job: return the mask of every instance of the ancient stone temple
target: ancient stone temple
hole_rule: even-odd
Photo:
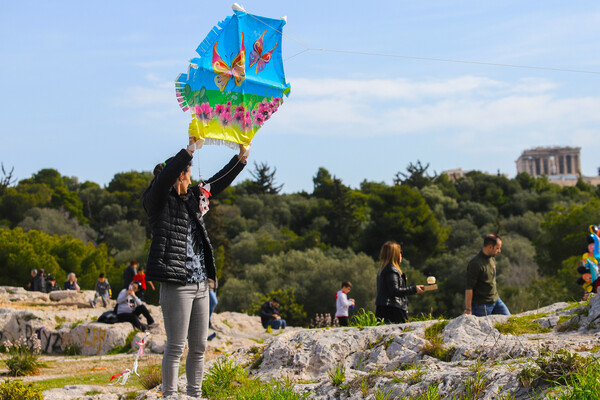
[[[516,162],[517,168],[517,173],[526,172],[533,177],[544,175],[548,176],[551,180],[554,177],[562,177],[574,179],[581,176],[580,147],[538,147],[530,150],[525,150]]]

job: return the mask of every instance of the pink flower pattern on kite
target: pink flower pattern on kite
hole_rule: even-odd
[[[199,106],[196,106],[196,115],[201,121],[205,122],[209,121],[212,117],[212,115],[213,111],[208,102],[206,102]]]
[[[244,104],[232,105],[231,100],[225,104],[218,104],[213,108],[206,102],[195,106],[195,113],[197,118],[201,121],[206,123],[211,120],[217,121],[225,128],[235,125],[246,131],[250,131],[255,127],[261,127],[278,109],[282,102],[281,97],[276,97],[269,101],[266,99],[259,103],[251,110],[246,108]]]
[[[214,111],[217,116],[221,116],[225,108],[223,105],[219,104],[218,103],[215,107]]]

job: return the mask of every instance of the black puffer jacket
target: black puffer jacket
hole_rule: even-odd
[[[192,158],[185,150],[181,150],[163,169],[157,176],[149,190],[145,194],[142,201],[148,216],[152,232],[152,238],[146,268],[146,277],[148,281],[170,282],[185,285],[187,281],[186,259],[188,223],[191,214],[199,226],[198,233],[201,237],[204,248],[204,257],[208,278],[216,280],[216,270],[213,252],[208,235],[199,207],[200,191],[198,185],[190,185],[187,193],[182,199],[173,186],[182,172],[186,170]],[[213,197],[224,190],[245,167],[245,163],[240,162],[235,155],[222,170],[206,181],[211,184],[210,191]]]
[[[408,301],[407,296],[418,293],[415,284],[407,288],[406,276],[403,272],[402,275],[392,264],[388,264],[377,277],[377,288],[376,305],[383,306],[387,306],[408,310]]]

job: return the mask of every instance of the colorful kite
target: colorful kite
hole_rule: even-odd
[[[236,149],[239,144],[248,146],[256,133],[271,116],[276,112],[283,102],[283,97],[289,95],[290,87],[285,80],[281,50],[282,31],[287,19],[274,19],[248,14],[241,6],[233,4],[234,14],[215,26],[196,50],[200,57],[191,59],[187,74],[180,74],[176,81],[176,95],[183,111],[191,110],[192,119],[188,134],[204,141],[203,144],[224,144]]]

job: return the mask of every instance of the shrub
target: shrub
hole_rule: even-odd
[[[0,384],[0,400],[13,400],[17,399],[22,400],[43,400],[43,396],[40,390],[36,388],[34,388],[32,384],[24,384],[20,381],[15,380],[11,381],[6,380],[5,382]]]
[[[41,343],[37,337],[38,336],[32,336],[32,344],[31,348],[27,343],[27,340],[23,337],[19,338],[14,345],[9,341],[4,341],[4,349],[7,354],[7,357],[4,361],[9,371],[9,376],[19,376],[34,375],[38,373],[40,368],[42,365],[38,358],[41,350]]]
[[[328,372],[327,372],[330,378],[332,383],[334,386],[338,386],[342,384],[345,380],[345,368],[342,364],[338,364],[335,368],[336,369],[328,370]]]
[[[379,326],[385,324],[383,320],[376,317],[374,313],[361,308],[351,319],[350,326],[358,327],[371,326]]]
[[[206,374],[205,380],[203,384],[203,389],[204,395],[210,398],[219,397],[216,395],[220,394],[226,396],[231,395],[234,389],[247,379],[247,373],[241,366],[236,364],[232,361],[228,360],[218,359],[212,366]]]
[[[162,369],[160,364],[153,364],[141,370],[139,379],[141,384],[144,389],[149,390],[154,388],[162,383]]]

